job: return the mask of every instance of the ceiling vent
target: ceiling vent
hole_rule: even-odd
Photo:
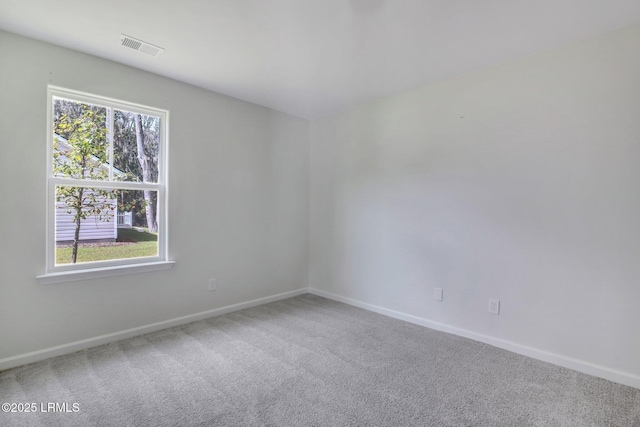
[[[163,53],[165,49],[148,43],[138,39],[122,34],[121,33],[120,39],[121,45],[144,53],[153,56],[158,56]]]

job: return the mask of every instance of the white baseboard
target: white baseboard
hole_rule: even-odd
[[[640,389],[640,376],[554,353],[549,352],[513,342],[474,332],[416,316],[381,307],[313,288],[309,288],[309,293],[364,309],[436,330],[464,337],[533,358],[604,379],[632,387]]]
[[[412,315],[370,304],[313,288],[304,288],[193,314],[91,338],[6,358],[0,359],[0,371],[49,358],[71,353],[92,347],[208,318],[308,293],[344,303],[394,318],[437,330],[468,338],[523,355],[598,377],[629,386],[640,389],[640,376],[573,358],[549,352],[506,340],[493,337]]]
[[[100,345],[172,327],[181,325],[204,319],[217,316],[236,311],[308,293],[308,289],[304,288],[253,300],[193,314],[134,328],[77,341],[70,343],[0,359],[0,371],[54,357],[75,352]]]

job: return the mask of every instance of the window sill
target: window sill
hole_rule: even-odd
[[[38,276],[37,278],[40,283],[45,285],[59,283],[84,280],[141,273],[165,270],[171,269],[174,265],[176,261],[161,261],[150,263],[123,265],[108,267],[94,268],[79,270],[50,273]]]

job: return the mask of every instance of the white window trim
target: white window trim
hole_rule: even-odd
[[[153,262],[124,265],[71,271],[52,273],[37,276],[38,281],[43,285],[101,278],[149,272],[165,270],[172,268],[176,261],[165,261],[163,262]]]
[[[164,110],[54,86],[49,85],[47,91],[47,182],[46,211],[47,215],[46,234],[46,273],[36,277],[43,284],[57,283],[169,269],[176,263],[168,259],[168,152],[169,112]],[[114,181],[80,180],[53,176],[53,117],[52,110],[54,97],[65,98],[125,111],[131,111],[160,118],[163,131],[160,133],[158,183],[150,183]],[[158,204],[159,235],[158,242],[158,256],[60,265],[55,265],[55,189],[57,185],[90,187],[95,188],[112,188],[136,190],[157,190]],[[110,121],[108,138],[112,138],[113,130]],[[114,158],[110,149],[109,158]]]

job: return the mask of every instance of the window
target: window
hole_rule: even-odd
[[[47,227],[47,273],[39,278],[46,283],[169,268],[172,263],[167,261],[167,143],[168,111],[133,104],[50,86],[48,92]]]

